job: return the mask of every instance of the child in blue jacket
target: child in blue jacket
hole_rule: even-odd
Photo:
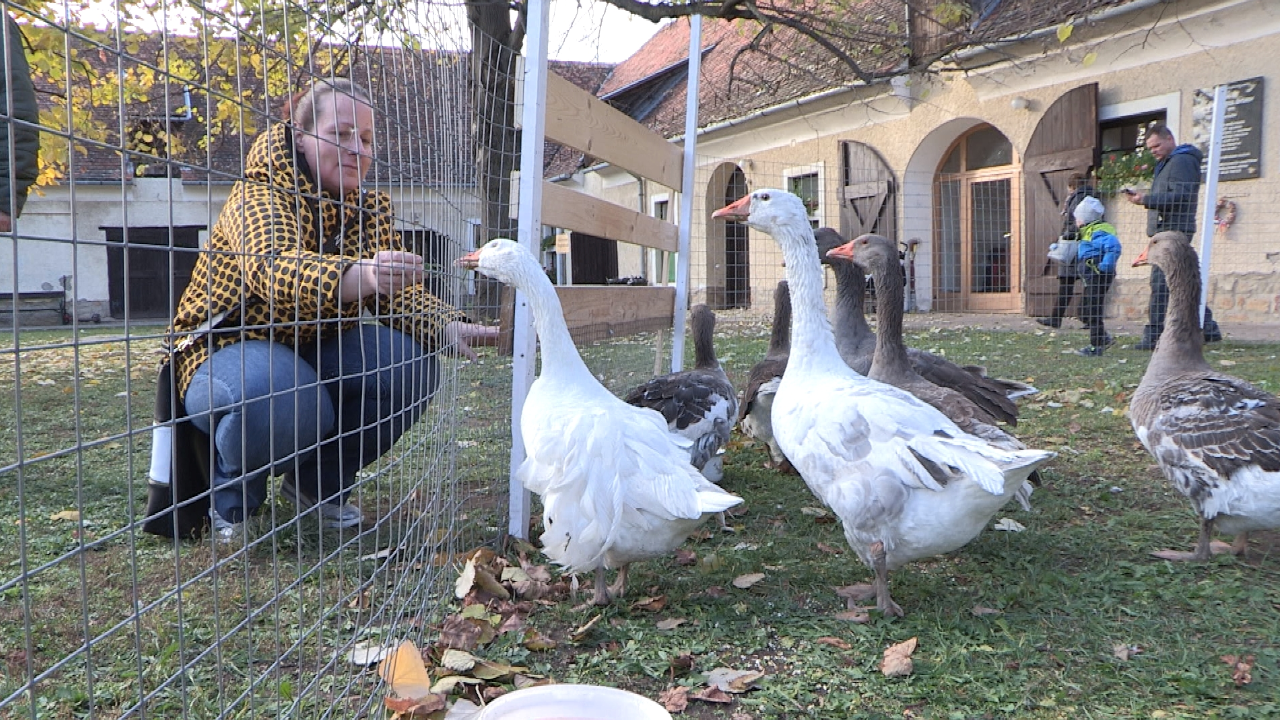
[[[1103,320],[1105,297],[1116,276],[1116,270],[1121,252],[1121,245],[1116,235],[1115,226],[1101,221],[1106,209],[1096,197],[1086,197],[1076,207],[1073,214],[1079,229],[1079,242],[1077,257],[1077,271],[1084,284],[1080,318],[1090,332],[1090,345],[1078,351],[1080,355],[1091,357],[1101,356],[1106,348],[1115,342],[1105,331]]]

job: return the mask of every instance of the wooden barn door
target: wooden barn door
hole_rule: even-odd
[[[897,230],[896,185],[893,173],[881,156],[871,147],[860,142],[844,141],[842,145],[842,182],[840,190],[840,233],[848,240],[866,233],[876,233],[897,242]]]
[[[1025,246],[1025,311],[1029,316],[1049,315],[1054,306],[1058,285],[1056,268],[1046,265],[1047,247],[1058,238],[1062,227],[1061,211],[1069,176],[1074,173],[1085,173],[1095,164],[1098,129],[1097,94],[1099,85],[1091,83],[1066,92],[1049,107],[1035,129],[1024,157],[1025,188],[1023,209],[1026,223]]]

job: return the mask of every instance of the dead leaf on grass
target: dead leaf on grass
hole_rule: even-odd
[[[503,663],[479,659],[471,670],[471,675],[482,680],[491,681],[504,679],[527,671],[528,667],[507,665]]]
[[[641,598],[630,605],[630,609],[634,611],[637,610],[651,612],[660,612],[665,606],[668,600],[665,595]]]
[[[490,624],[486,621],[479,621],[455,615],[451,615],[445,619],[437,645],[447,648],[455,648],[461,650],[471,650],[492,639],[496,634]]]
[[[476,665],[477,659],[476,657],[467,652],[455,649],[446,649],[440,659],[440,665],[451,670],[462,672],[468,671]]]
[[[1141,649],[1137,646],[1124,643],[1118,643],[1113,645],[1113,655],[1118,659],[1122,661],[1127,661],[1133,657],[1141,653]]]
[[[523,674],[518,674],[513,679],[513,685],[517,690],[529,687],[548,685],[554,683],[548,678],[539,676]]]
[[[1236,687],[1242,687],[1251,683],[1252,679],[1251,671],[1256,658],[1254,655],[1241,656],[1231,655],[1222,655],[1221,660],[1232,667],[1232,680]]]
[[[997,609],[987,607],[979,605],[975,605],[971,610],[972,615],[980,617],[991,615],[998,615],[1002,614],[1002,611]]]
[[[834,647],[841,650],[851,650],[852,647],[850,643],[842,639],[830,636],[819,637],[815,642]]]
[[[76,510],[64,510],[50,515],[50,520],[59,521],[79,521],[81,517],[80,511]]]
[[[689,689],[684,687],[674,686],[663,691],[659,694],[658,701],[668,712],[675,713],[683,712],[687,708],[689,696]]]
[[[420,698],[399,698],[387,697],[383,700],[387,708],[396,714],[395,717],[404,718],[428,718],[434,713],[444,710],[447,706],[447,701],[444,695],[431,694]]]
[[[459,699],[452,705],[444,716],[444,720],[476,720],[481,717],[483,706],[478,706],[466,699]]]
[[[528,650],[536,652],[554,649],[557,645],[556,641],[543,634],[535,629],[531,628],[526,630],[522,644]]]
[[[835,619],[852,622],[859,624],[864,624],[870,622],[870,615],[866,612],[855,610],[843,611],[835,614]]]
[[[430,694],[432,685],[420,652],[413,642],[406,640],[399,645],[394,652],[379,663],[379,675],[389,686],[393,694],[400,698],[407,699],[423,698]]]
[[[378,663],[395,651],[395,647],[388,645],[368,643],[357,643],[350,648],[346,656],[347,660],[353,664],[365,667]]]
[[[672,630],[682,625],[688,621],[684,618],[669,618],[657,622],[656,627],[660,630]]]
[[[741,589],[746,589],[751,587],[765,578],[765,573],[750,573],[741,575],[734,579],[732,583],[734,587]]]
[[[884,652],[884,656],[881,665],[881,672],[887,677],[904,677],[910,675],[913,671],[912,654],[918,646],[918,639],[914,637],[906,641],[888,647]]]
[[[691,550],[679,549],[675,551],[675,561],[678,566],[690,566],[696,564],[698,559],[696,552]]]
[[[824,542],[818,542],[817,547],[819,550],[827,554],[838,555],[843,553],[843,549],[839,547],[828,544]]]
[[[482,679],[459,675],[448,675],[438,679],[432,687],[432,692],[448,696],[460,685],[480,685],[484,683]]]
[[[593,629],[599,622],[604,615],[598,614],[590,620],[584,625],[575,630],[571,634],[571,640],[576,643],[585,640],[590,634]]]
[[[732,696],[717,688],[713,687],[707,687],[689,695],[689,699],[707,702],[727,704],[733,701]]]
[[[764,672],[745,670],[736,670],[724,667],[718,667],[707,674],[707,685],[723,691],[738,694],[747,692],[754,683],[765,676]]]

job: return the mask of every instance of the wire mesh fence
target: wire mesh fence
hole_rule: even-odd
[[[475,93],[470,34],[445,5],[403,3],[394,18],[358,5],[35,4],[8,9],[8,77],[20,76],[15,57],[29,62],[34,108],[12,90],[6,197],[31,195],[12,207],[12,230],[0,251],[0,320],[3,324],[0,461],[0,717],[351,717],[378,703],[378,676],[346,658],[361,643],[419,635],[440,615],[455,552],[496,539],[505,511],[505,465],[475,458],[506,454],[509,408],[467,401],[472,384],[489,382],[495,363],[461,365],[447,322],[498,317],[495,288],[454,271],[451,263],[489,232],[473,126],[476,115],[509,118],[514,102],[495,93]],[[377,250],[401,250],[422,257],[422,268],[370,266]],[[27,138],[39,138],[39,157],[22,155]]]

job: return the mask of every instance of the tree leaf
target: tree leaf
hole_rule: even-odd
[[[639,610],[651,612],[660,612],[665,606],[667,602],[666,595],[660,596],[648,597],[635,601],[630,607],[631,610]]]
[[[1082,60],[1082,65],[1085,67],[1089,67],[1096,62],[1097,58],[1097,53],[1092,51],[1084,56]]]
[[[707,702],[727,704],[733,701],[733,697],[718,688],[712,687],[708,687],[689,695],[690,699]]]
[[[830,636],[826,636],[815,639],[815,642],[837,648],[843,650],[851,650],[852,648],[850,643],[844,640]]]
[[[658,701],[668,712],[675,713],[683,712],[687,708],[689,696],[689,689],[681,686],[674,686],[663,691],[659,694]]]
[[[669,618],[657,622],[656,627],[661,630],[671,630],[685,623],[687,619],[681,618]]]
[[[515,666],[484,660],[479,660],[471,670],[472,676],[488,681],[496,680],[514,675],[528,670],[528,667]]]
[[[1060,43],[1064,43],[1071,37],[1074,27],[1070,22],[1059,25],[1057,29],[1057,37]]]
[[[706,681],[709,686],[728,692],[738,694],[746,692],[758,680],[764,677],[764,673],[759,671],[737,670],[724,667],[720,667],[708,672]]]
[[[572,632],[571,639],[574,643],[584,641],[588,637],[595,626],[601,619],[604,615],[598,614],[585,624]]]
[[[734,587],[741,589],[746,589],[751,587],[765,578],[765,573],[750,573],[741,575],[734,579],[732,583]]]
[[[467,596],[475,582],[476,567],[474,558],[468,559],[459,577],[455,583],[455,597],[461,599]]]
[[[366,667],[379,662],[394,652],[395,648],[389,645],[365,643],[357,643],[350,648],[346,655],[346,659],[353,664]]]
[[[445,650],[441,657],[440,662],[441,666],[453,670],[461,672],[470,670],[477,664],[477,658],[469,653],[464,651],[450,648]]]
[[[390,656],[383,659],[379,666],[379,675],[388,685],[393,693],[400,698],[412,699],[423,698],[430,694],[432,685],[420,652],[412,641],[406,640],[400,644]]]
[[[555,641],[545,635],[530,627],[526,632],[522,643],[525,648],[535,652],[553,649],[558,645]]]
[[[891,646],[885,650],[881,666],[881,672],[887,677],[904,677],[910,675],[913,671],[912,654],[918,646],[918,639],[914,637],[906,641]]]
[[[65,510],[53,514],[50,516],[50,520],[59,521],[79,521],[81,517],[80,511],[76,510]]]

